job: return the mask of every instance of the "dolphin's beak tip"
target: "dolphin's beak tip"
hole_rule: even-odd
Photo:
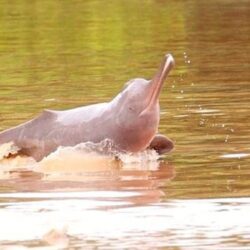
[[[167,53],[165,56],[166,63],[172,67],[176,66],[175,65],[175,61],[172,55],[173,54]]]

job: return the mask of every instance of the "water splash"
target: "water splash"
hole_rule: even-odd
[[[123,165],[128,165],[133,168],[144,168],[157,169],[159,156],[156,151],[147,149],[147,150],[137,153],[119,152],[112,141],[107,139],[99,143],[86,142],[73,146],[69,146],[65,147],[61,146],[55,151],[50,154],[39,162],[36,162],[33,158],[19,155],[9,158],[4,157],[9,156],[10,152],[17,153],[19,149],[12,143],[4,145],[0,148],[2,159],[0,159],[1,173],[1,178],[9,178],[9,171],[16,169],[23,169],[23,168],[44,173],[70,173],[83,172],[106,171],[113,169],[117,169],[119,161]]]

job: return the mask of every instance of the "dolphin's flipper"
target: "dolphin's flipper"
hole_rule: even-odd
[[[149,146],[150,149],[153,149],[158,152],[156,153],[162,154],[166,153],[170,151],[174,148],[174,144],[170,139],[165,136],[161,134],[156,134],[152,141],[151,142]]]

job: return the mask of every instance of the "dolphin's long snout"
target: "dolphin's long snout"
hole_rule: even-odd
[[[164,57],[163,61],[160,66],[159,69],[153,78],[150,83],[151,84],[150,95],[149,103],[146,109],[150,109],[158,100],[163,84],[170,71],[171,71],[175,64],[175,62],[173,56],[170,54],[166,54]]]

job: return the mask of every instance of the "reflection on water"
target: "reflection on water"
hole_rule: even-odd
[[[150,193],[149,199],[153,198],[157,200],[164,193],[157,188],[163,184],[168,180],[174,178],[175,171],[172,165],[158,160],[158,156],[156,152],[150,150],[140,153],[132,155],[127,154],[122,155],[123,160],[119,160],[111,156],[107,156],[92,152],[84,152],[72,147],[59,149],[54,153],[45,158],[40,162],[36,162],[31,158],[18,156],[14,158],[1,160],[0,185],[5,191],[9,189],[9,192],[16,191],[51,191],[58,190],[62,191],[73,190],[135,190],[146,191],[145,194]],[[156,196],[152,196],[153,192]]]
[[[210,249],[214,244],[221,249],[231,249],[238,244],[242,244],[242,249],[247,249],[250,242],[249,233],[249,223],[246,219],[249,212],[249,198],[240,198],[236,203],[234,199],[188,200],[174,200],[163,203],[153,203],[149,206],[130,207],[132,202],[127,197],[137,197],[141,193],[133,192],[120,193],[116,192],[100,192],[70,193],[70,195],[63,193],[36,193],[29,195],[21,193],[9,195],[8,199],[12,199],[16,201],[3,202],[4,210],[1,214],[1,221],[10,226],[1,231],[0,240],[6,244],[12,241],[18,241],[22,244],[28,241],[40,240],[42,245],[42,236],[47,234],[52,229],[59,231],[65,230],[70,244],[84,248],[92,244],[96,246],[109,248],[110,242],[112,242],[112,248],[133,248],[140,242],[140,247],[170,247],[179,246],[179,249],[193,249],[200,245],[205,249]]]
[[[122,87],[127,80],[136,77],[151,78],[165,51],[172,52],[176,60],[176,66],[163,90],[161,97],[161,115],[160,132],[175,140],[175,151],[160,160],[150,151],[136,156],[124,155],[119,161],[110,157],[80,153],[71,149],[59,151],[37,164],[32,159],[20,157],[0,162],[0,246],[24,246],[32,248],[62,247],[78,249],[96,247],[110,249],[124,248],[205,249],[217,248],[224,249],[248,249],[250,224],[247,219],[250,207],[249,192],[250,147],[249,143],[250,57],[250,6],[248,1],[157,1],[99,1],[25,1],[2,1],[0,11],[0,130],[13,126],[31,118],[45,108],[62,109],[110,100]]]

